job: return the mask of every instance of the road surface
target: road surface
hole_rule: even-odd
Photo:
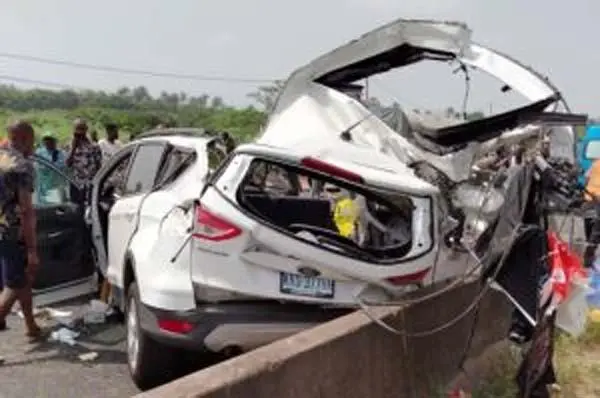
[[[10,330],[0,332],[0,355],[5,359],[0,366],[0,398],[42,397],[46,398],[129,397],[138,391],[131,381],[128,373],[124,347],[125,331],[122,325],[113,323],[91,326],[78,340],[78,344],[73,347],[55,342],[46,342],[32,345],[25,340],[22,320],[13,314],[8,320]],[[98,354],[97,359],[87,362],[78,359],[80,354],[94,352]],[[52,328],[57,323],[52,320],[42,320],[40,322]]]

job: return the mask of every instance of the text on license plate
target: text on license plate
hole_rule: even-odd
[[[335,284],[333,280],[314,277],[307,277],[302,275],[282,272],[280,274],[280,291],[283,293],[302,296],[306,296],[322,298],[334,298]]]

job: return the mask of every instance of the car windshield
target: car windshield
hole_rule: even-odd
[[[586,147],[585,156],[587,159],[600,159],[600,141],[590,141],[587,145]]]

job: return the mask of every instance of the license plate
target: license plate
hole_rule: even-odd
[[[335,284],[333,280],[314,277],[307,277],[297,274],[285,273],[281,272],[280,275],[280,290],[282,293],[294,295],[322,298],[334,298]]]

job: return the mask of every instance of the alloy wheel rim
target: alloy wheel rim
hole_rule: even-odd
[[[134,371],[137,369],[139,350],[139,340],[137,324],[137,309],[136,304],[133,298],[130,300],[129,307],[127,325],[127,345],[128,359],[129,365],[132,371]]]

